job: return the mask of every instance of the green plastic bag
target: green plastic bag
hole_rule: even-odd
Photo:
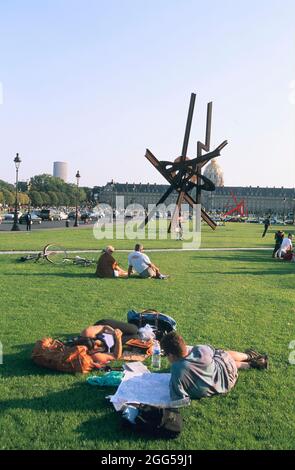
[[[119,386],[123,378],[124,374],[123,372],[115,371],[111,371],[106,373],[102,376],[92,376],[88,378],[87,379],[87,383],[91,385],[98,386],[111,386],[116,387],[114,386]]]

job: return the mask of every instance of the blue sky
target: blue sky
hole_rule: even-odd
[[[52,172],[53,160],[69,162],[69,181],[73,181],[77,168],[81,174],[81,185],[100,185],[112,179],[122,182],[165,182],[143,156],[148,147],[159,159],[172,160],[180,154],[191,91],[196,92],[197,97],[188,155],[196,156],[197,140],[204,139],[206,106],[213,99],[212,147],[227,138],[229,143],[219,160],[224,172],[226,185],[278,186],[295,187],[295,106],[290,97],[295,95],[295,0],[210,0],[206,2],[195,0],[0,0],[0,77],[3,99],[0,109],[0,150],[1,166],[0,179],[14,181],[14,156],[18,151],[22,159],[20,178],[26,179],[35,174]]]

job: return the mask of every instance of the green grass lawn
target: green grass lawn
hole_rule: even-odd
[[[68,249],[100,249],[108,243],[113,243],[117,249],[130,249],[137,240],[119,239],[114,241],[114,235],[109,227],[106,231],[108,239],[100,240],[94,238],[92,227],[86,227],[82,226],[78,228],[48,229],[32,229],[32,233],[22,232],[0,232],[0,250],[38,250],[49,243],[54,243],[63,245]],[[202,226],[202,239],[201,248],[242,247],[250,247],[255,248],[272,247],[274,243],[274,233],[283,227],[277,226],[271,226],[265,238],[261,237],[263,230],[263,225],[255,224],[228,223],[223,227],[219,227],[214,231],[207,226]],[[139,238],[147,248],[181,248],[181,242],[171,238],[167,239],[149,239],[148,234],[146,229],[146,239]],[[294,226],[285,226],[283,230],[295,233]],[[156,229],[155,224],[151,224],[151,235],[156,237]],[[166,238],[166,231],[162,226],[162,236]]]
[[[93,269],[76,266],[55,266],[45,262],[29,264],[17,263],[17,255],[0,255],[1,293],[0,337],[4,352],[3,363],[0,367],[0,409],[1,449],[132,449],[177,450],[210,449],[294,449],[295,436],[294,385],[295,366],[289,364],[289,343],[295,339],[294,317],[295,311],[294,275],[295,264],[272,260],[268,251],[243,252],[155,252],[151,258],[172,276],[166,281],[131,279],[99,280],[92,275]],[[111,317],[125,321],[129,308],[140,309],[153,307],[170,315],[177,320],[177,328],[188,343],[207,343],[223,348],[242,350],[250,346],[269,353],[270,359],[270,371],[253,370],[241,372],[236,386],[228,395],[193,402],[190,407],[182,410],[185,424],[183,433],[175,440],[152,440],[128,433],[121,428],[119,416],[105,398],[114,389],[101,389],[87,385],[85,375],[74,376],[41,369],[31,362],[30,356],[35,340],[45,336],[59,337],[75,334],[102,317]],[[204,239],[207,245],[223,246],[246,245],[272,246],[273,233],[261,240],[261,226],[238,226],[232,224],[213,233],[205,231]],[[48,232],[29,234],[0,234],[1,248],[40,248],[48,239]],[[56,231],[60,239],[54,239],[71,248],[91,248],[97,244],[87,229],[74,232]],[[126,266],[126,253],[117,253],[118,261]]]

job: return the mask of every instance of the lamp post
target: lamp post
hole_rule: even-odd
[[[80,175],[79,170],[77,170],[76,176],[75,174],[77,184],[76,197],[76,205],[75,216],[75,220],[74,227],[78,227],[79,226],[78,221],[78,194],[79,184],[79,180],[81,176]]]
[[[112,211],[113,211],[114,205],[114,182],[112,179],[111,185],[112,189],[111,202]]]
[[[284,197],[283,200],[283,222],[285,219],[285,209],[286,197]]]
[[[29,193],[31,189],[31,183],[28,179],[27,184],[27,190],[29,202],[28,203],[28,211],[30,214],[31,208],[31,199],[29,195]]]
[[[293,197],[293,226],[295,223],[295,197]]]
[[[18,171],[20,166],[21,160],[19,157],[19,154],[17,153],[15,158],[14,159],[15,166],[16,170],[16,180],[15,199],[14,218],[14,220],[13,225],[11,231],[19,231],[20,229],[18,223]]]

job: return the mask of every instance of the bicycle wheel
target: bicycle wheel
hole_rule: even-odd
[[[66,249],[58,245],[53,244],[49,244],[44,247],[43,251],[43,255],[46,259],[48,261],[51,263],[56,264],[63,264],[67,258],[67,254]]]

